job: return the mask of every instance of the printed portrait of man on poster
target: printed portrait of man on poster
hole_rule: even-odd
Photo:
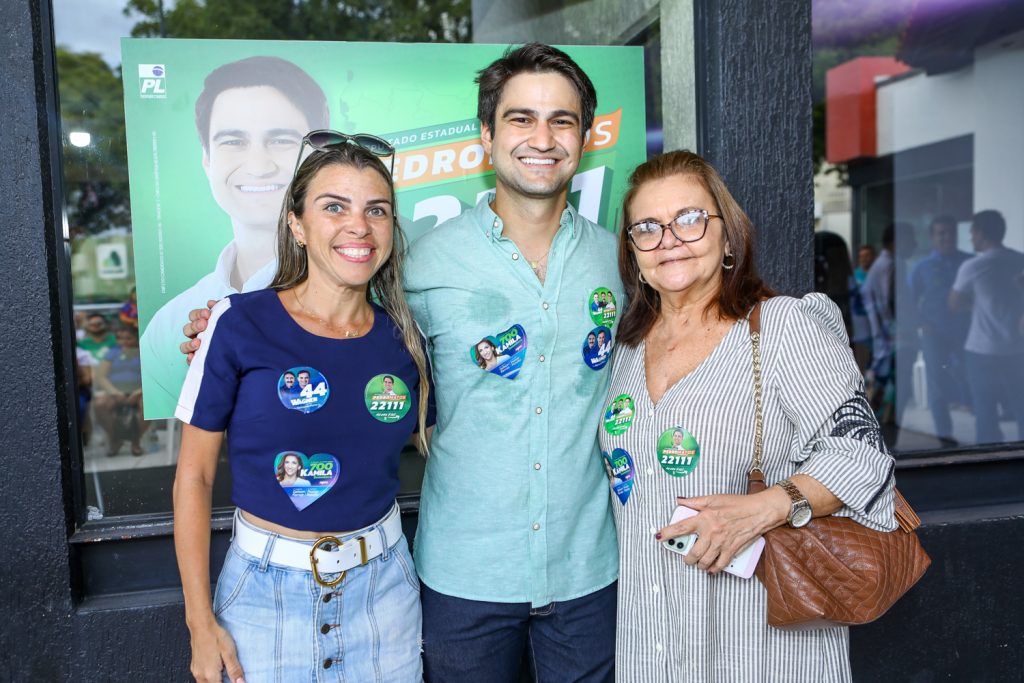
[[[494,187],[494,171],[480,144],[476,107],[475,72],[501,55],[504,45],[350,43],[123,39],[122,52],[134,246],[146,419],[172,417],[187,367],[178,349],[189,310],[205,306],[207,300],[268,287],[276,270],[275,237],[282,199],[296,166],[303,136],[311,130],[332,129],[346,134],[369,133],[390,141],[397,150],[393,163],[401,222],[409,242],[473,205]],[[629,171],[645,158],[643,57],[641,47],[565,47],[592,79],[598,91],[598,108],[580,168],[571,182],[569,200],[583,216],[615,231],[620,220],[618,207]]]

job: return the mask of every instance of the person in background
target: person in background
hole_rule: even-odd
[[[854,270],[854,276],[859,286],[862,285],[866,279],[867,273],[874,262],[877,255],[875,247],[870,244],[865,244],[860,246],[857,252],[857,266]]]
[[[119,454],[126,432],[130,441],[132,455],[141,456],[144,451],[141,444],[141,440],[149,424],[143,418],[143,408],[138,329],[130,326],[119,326],[116,331],[116,345],[107,350],[103,359],[95,369],[94,375],[96,420],[105,431],[108,439],[108,455],[113,456]]]
[[[138,328],[138,313],[136,288],[132,287],[129,295],[129,299],[123,304],[119,310],[118,316],[119,322],[123,325]]]
[[[970,311],[970,323],[964,344],[967,374],[975,416],[976,444],[997,443],[1007,440],[999,423],[999,404],[1003,405],[1006,415],[1017,422],[1017,439],[1024,439],[1024,338],[1018,325],[1024,316],[1024,289],[1020,286],[1024,263],[1024,254],[1003,246],[1006,229],[1005,218],[997,210],[984,210],[973,215],[970,236],[976,255],[963,263],[958,270],[949,297],[951,311]]]
[[[850,292],[853,275],[849,252],[845,241],[837,234],[826,231],[815,232],[815,292],[825,293],[841,311],[849,335],[852,331],[852,318]]]
[[[105,357],[107,350],[117,345],[117,340],[111,331],[105,316],[99,313],[92,313],[87,316],[84,326],[84,336],[77,341],[77,346],[89,353],[93,360],[93,365],[98,365]]]
[[[883,250],[871,266],[861,290],[872,333],[872,360],[868,375],[868,392],[871,403],[879,416],[888,443],[895,444],[911,388],[912,370],[917,348],[914,312],[909,305],[907,262],[916,245],[912,224],[900,222],[887,225],[883,235]],[[900,306],[900,317],[897,319],[897,301],[907,302]]]
[[[969,315],[964,312],[951,312],[948,306],[949,296],[959,268],[971,255],[957,249],[957,222],[951,215],[940,215],[933,220],[930,227],[932,251],[911,269],[910,278],[911,301],[915,310],[919,336],[925,366],[928,407],[933,419],[934,433],[942,446],[957,446],[952,427],[950,403],[966,403],[963,349],[969,322]]]

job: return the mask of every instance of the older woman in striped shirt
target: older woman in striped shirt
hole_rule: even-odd
[[[619,266],[629,301],[621,322],[608,402],[629,398],[634,406],[632,419],[606,420],[599,439],[612,475],[613,501],[621,551],[616,672],[621,681],[850,681],[847,628],[839,627],[793,632],[767,626],[765,590],[757,580],[722,572],[738,554],[769,529],[832,514],[851,517],[872,529],[893,530],[893,460],[882,441],[874,415],[864,399],[862,380],[850,351],[839,309],[821,294],[795,298],[776,296],[756,274],[752,225],[713,168],[695,153],[672,152],[650,160],[634,171],[624,201],[624,228],[619,239]],[[748,314],[761,299],[764,400],[764,468],[768,490],[747,496],[745,476],[753,458],[754,400]],[[694,534],[698,538],[684,557],[666,550],[662,543]],[[678,503],[698,513],[672,525],[669,521]]]

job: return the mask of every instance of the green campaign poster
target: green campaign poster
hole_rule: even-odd
[[[395,144],[394,174],[402,225],[410,242],[476,203],[494,184],[494,173],[480,143],[476,107],[475,73],[502,54],[505,45],[122,39],[122,55],[135,264],[136,270],[146,419],[172,417],[187,368],[179,348],[188,311],[234,292],[266,288],[275,273],[275,230],[284,192],[292,177],[303,133],[320,128],[382,136]],[[598,107],[582,163],[570,186],[570,200],[583,216],[614,230],[619,221],[619,204],[629,172],[645,158],[643,53],[640,47],[565,47],[591,78],[598,92]]]

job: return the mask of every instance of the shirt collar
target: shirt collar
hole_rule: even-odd
[[[218,284],[225,290],[232,293],[236,292],[230,281],[231,273],[237,263],[237,243],[233,240],[225,246],[219,256],[213,274]],[[243,283],[241,292],[248,292],[267,288],[272,280],[277,268],[277,258],[272,258]]]
[[[502,235],[503,229],[503,221],[490,207],[495,198],[495,192],[491,191],[483,195],[473,210],[476,214],[476,223],[482,230],[489,240],[493,241]],[[579,231],[578,213],[571,203],[567,204],[560,217],[560,229],[571,226],[571,235],[574,239]]]

